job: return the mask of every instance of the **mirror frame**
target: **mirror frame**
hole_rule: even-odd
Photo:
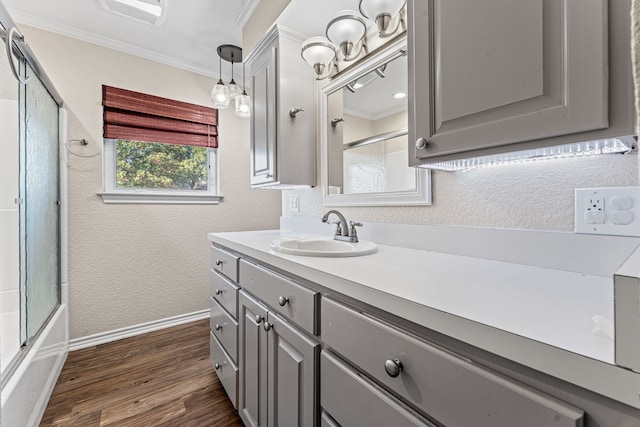
[[[414,190],[391,192],[344,194],[328,194],[329,187],[328,142],[329,133],[328,102],[329,95],[342,88],[348,83],[359,77],[368,73],[392,60],[407,54],[407,39],[405,34],[394,41],[374,52],[335,77],[327,84],[320,89],[321,98],[320,102],[321,120],[321,158],[323,206],[404,206],[431,205],[431,171],[427,169],[416,168],[416,186]],[[407,156],[407,167],[409,161]]]

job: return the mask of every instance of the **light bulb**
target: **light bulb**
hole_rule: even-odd
[[[211,93],[211,97],[213,102],[213,107],[219,109],[224,109],[228,107],[230,102],[229,90],[220,79],[219,81],[213,88]]]
[[[250,117],[250,97],[244,91],[243,94],[239,95],[235,98],[235,115],[240,116],[238,117],[246,118]]]

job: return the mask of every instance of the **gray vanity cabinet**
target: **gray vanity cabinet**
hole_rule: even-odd
[[[409,163],[416,165],[543,147],[565,143],[634,135],[634,113],[629,44],[629,0],[597,0],[575,1],[537,0],[526,1],[408,0],[409,98]],[[426,146],[421,148],[419,138],[426,139]]]
[[[313,70],[300,58],[301,41],[280,28],[275,27],[258,45],[246,60],[250,70],[252,93],[251,135],[250,142],[251,186],[258,187],[303,185],[314,186],[316,179],[316,152],[314,83]]]
[[[237,341],[238,328],[237,315],[237,301],[239,288],[236,283],[238,279],[238,266],[239,258],[231,253],[216,247],[211,247],[210,289],[210,358],[218,376],[233,405],[237,408],[238,400],[238,379],[239,371],[237,365],[238,358]]]
[[[242,289],[239,296],[240,318],[240,353],[239,357],[240,379],[239,413],[246,425],[267,427],[288,426],[312,427],[317,425],[318,413],[316,372],[318,368],[318,360],[320,344],[296,328]]]

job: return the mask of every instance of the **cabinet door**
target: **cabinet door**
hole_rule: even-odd
[[[607,128],[609,124],[608,101],[607,0],[601,0],[486,0],[479,2],[464,0],[409,0],[408,21],[410,133],[410,151],[413,163],[419,163],[418,159],[482,150],[488,153],[526,148],[522,143],[505,149],[505,145]],[[414,142],[421,137],[428,140],[426,149],[417,149]]]
[[[239,413],[245,424],[252,427],[267,427],[267,340],[268,334],[264,332],[263,326],[267,318],[267,309],[261,304],[249,296],[241,290],[239,294],[239,322],[240,326],[239,353],[240,388],[239,393]]]
[[[318,410],[317,391],[318,386],[316,375],[319,357],[320,345],[295,329],[285,321],[270,312],[269,317],[270,328],[269,333],[268,346],[269,422],[269,427],[285,426],[312,427],[317,425]]]
[[[272,182],[276,179],[276,112],[277,46],[273,44],[265,49],[263,53],[252,62],[251,69],[252,93],[251,136],[251,185],[257,185]]]

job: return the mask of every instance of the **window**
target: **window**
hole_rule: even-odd
[[[216,204],[223,198],[218,194],[217,127],[217,110],[209,108],[111,87],[103,85],[104,127],[104,192],[100,193],[105,203],[183,203]]]

